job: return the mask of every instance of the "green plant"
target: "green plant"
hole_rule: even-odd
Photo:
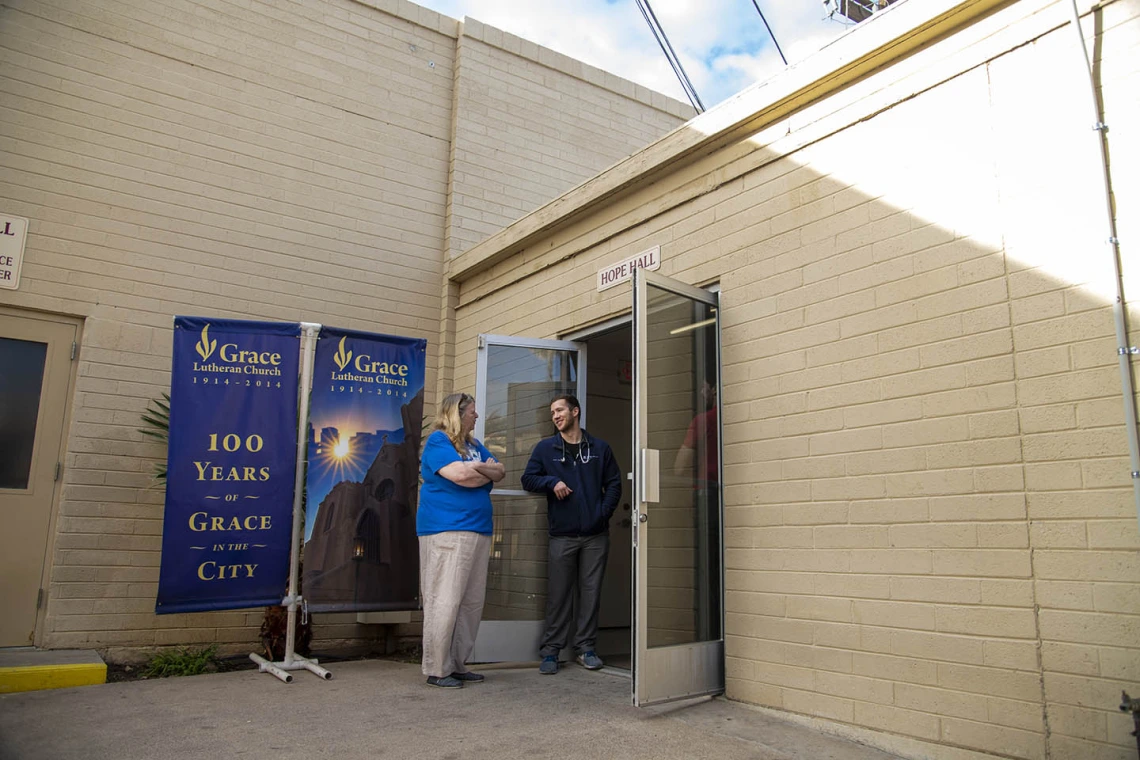
[[[194,650],[189,647],[162,651],[156,654],[148,660],[142,675],[147,678],[198,675],[203,673],[216,671],[218,665],[217,658],[217,645],[213,644],[203,649]]]
[[[160,441],[165,445],[169,442],[170,408],[170,394],[163,393],[161,399],[154,399],[149,403],[146,411],[142,416],[142,420],[147,427],[138,429],[142,434]],[[166,461],[154,463],[154,476],[157,480],[165,482],[167,475],[167,468]]]

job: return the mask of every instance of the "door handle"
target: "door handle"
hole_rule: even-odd
[[[649,503],[659,503],[659,450],[646,448],[641,450],[642,478],[642,488],[641,501]]]

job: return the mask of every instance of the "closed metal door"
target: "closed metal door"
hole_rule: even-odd
[[[78,327],[71,322],[11,315],[0,311],[0,520],[4,526],[0,537],[0,646],[25,646],[33,644],[41,591],[46,588],[46,560],[52,511],[55,496],[66,405],[71,375],[71,354]]]

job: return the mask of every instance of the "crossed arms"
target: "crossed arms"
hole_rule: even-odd
[[[474,488],[483,486],[490,482],[499,482],[505,475],[505,465],[495,460],[481,461],[468,460],[452,462],[439,469],[438,474],[452,482],[461,486]]]

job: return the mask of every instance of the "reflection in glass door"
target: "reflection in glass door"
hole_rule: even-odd
[[[719,394],[719,329],[717,295],[638,269],[634,278],[634,407],[636,528],[634,541],[635,585],[633,692],[636,706],[720,692],[724,691],[723,585]]]
[[[585,419],[585,346],[574,342],[482,335],[478,348],[476,402],[479,417],[475,434],[506,467],[506,476],[492,491],[494,522],[486,601],[472,661],[486,662],[503,661],[524,662],[537,660],[545,610],[547,574],[547,525],[545,496],[526,493],[521,486],[521,476],[535,443],[555,432],[549,415],[552,397],[568,392],[581,399],[583,423]]]

